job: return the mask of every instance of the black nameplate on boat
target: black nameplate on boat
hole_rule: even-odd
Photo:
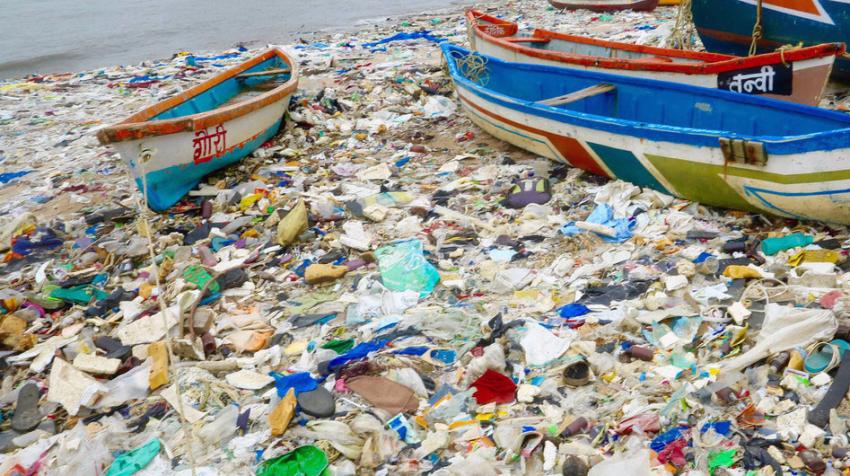
[[[779,63],[732,71],[718,74],[718,89],[726,90],[739,93],[757,95],[763,94],[792,95],[793,65]]]

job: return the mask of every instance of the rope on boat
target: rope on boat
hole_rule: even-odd
[[[464,54],[457,52],[451,52],[452,58],[457,66],[458,70],[463,77],[473,82],[482,86],[486,86],[489,82],[490,78],[490,73],[487,67],[487,58],[475,53]]]
[[[170,328],[167,323],[168,322],[166,301],[167,297],[159,276],[160,270],[157,264],[150,221],[148,217],[150,213],[147,182],[147,176],[145,166],[152,158],[152,150],[143,148],[137,161],[141,172],[142,192],[142,201],[136,195],[136,201],[139,208],[139,218],[144,228],[143,232],[147,241],[148,252],[155,279],[156,288],[159,294],[157,298],[163,327],[167,331],[164,338],[169,361],[168,369],[174,384],[177,401],[177,409],[181,422],[181,428],[184,433],[184,438],[188,438],[187,453],[191,468],[191,476],[196,476],[197,472],[196,461],[194,455],[194,449],[195,439],[194,434],[185,415],[183,397],[176,369]],[[183,323],[181,318],[178,323],[182,336]],[[132,174],[128,174],[132,184],[133,180]]]
[[[668,41],[668,45],[674,48],[685,50],[692,50],[695,45],[696,32],[692,17],[691,0],[681,0],[678,6],[678,10],[676,20],[672,32]]]
[[[759,40],[761,40],[763,35],[762,20],[762,8],[763,0],[757,0],[756,5],[756,17],[755,22],[753,27],[751,43],[748,56],[752,56],[755,55],[757,51],[757,47]],[[783,61],[784,63],[784,56]]]

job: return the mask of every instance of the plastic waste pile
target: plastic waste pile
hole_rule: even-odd
[[[316,35],[291,47],[306,75],[281,133],[241,163],[211,176],[179,204],[160,216],[144,211],[116,153],[96,146],[92,133],[99,125],[191,85],[252,53],[238,50],[207,56],[180,54],[171,60],[0,83],[0,256],[0,474],[219,475],[435,474],[440,475],[560,474],[572,476],[842,474],[848,463],[847,391],[850,386],[850,243],[846,228],[712,209],[618,181],[611,182],[525,153],[489,137],[460,114],[433,39],[465,42],[466,28],[457,9],[445,14],[408,17],[352,34]],[[494,3],[492,10],[529,24],[620,40],[662,42],[675,16],[674,7],[649,13],[559,14],[539,2]]]

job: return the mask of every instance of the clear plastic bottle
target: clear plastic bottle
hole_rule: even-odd
[[[226,439],[235,434],[237,427],[236,425],[239,414],[239,407],[232,403],[220,411],[215,420],[205,425],[199,432],[199,436],[206,444],[214,444]]]

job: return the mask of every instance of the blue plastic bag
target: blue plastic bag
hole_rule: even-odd
[[[603,204],[597,206],[591,213],[585,221],[591,223],[603,225],[612,228],[616,235],[612,237],[599,235],[603,240],[611,242],[622,242],[627,240],[632,237],[632,229],[635,225],[635,221],[623,218],[615,219],[613,216],[613,210],[609,205]],[[575,225],[575,222],[568,222],[560,228],[561,233],[567,236],[574,236],[579,234],[584,231]]]

